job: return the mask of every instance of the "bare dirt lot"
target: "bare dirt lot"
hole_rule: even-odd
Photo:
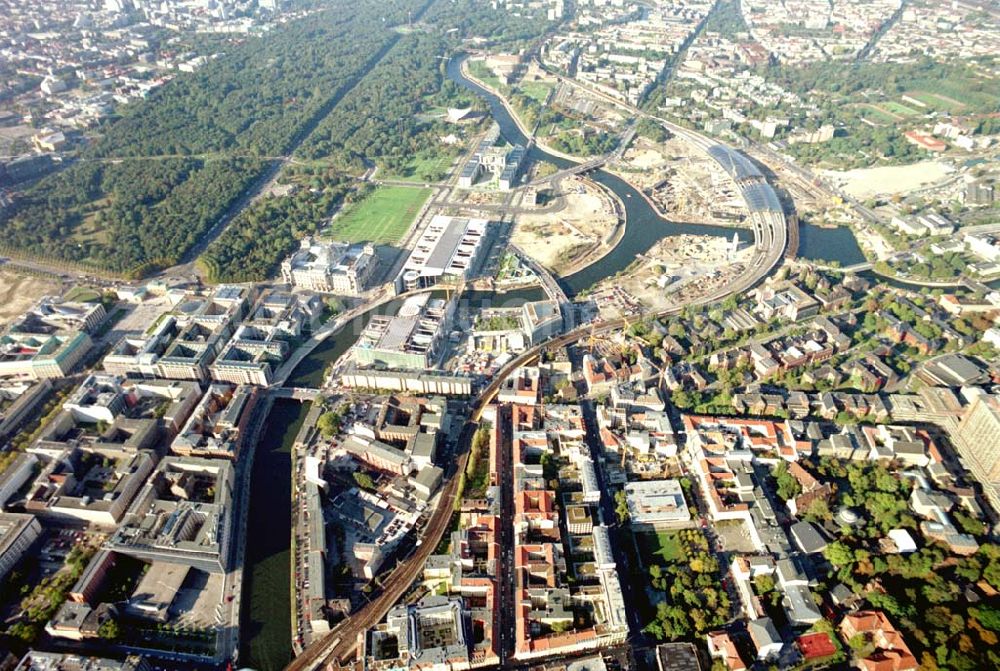
[[[40,298],[45,295],[61,293],[61,286],[59,282],[51,279],[17,274],[8,269],[0,268],[0,327],[4,326],[27,310]]]
[[[683,221],[706,223],[726,223],[724,216],[733,217],[742,210],[742,200],[722,171],[702,150],[676,136],[662,143],[656,143],[644,138],[637,138],[625,153],[621,160],[611,166],[611,170],[650,197],[661,214]]]
[[[565,200],[565,207],[555,212],[518,215],[511,240],[540,263],[558,274],[562,274],[575,264],[583,254],[599,250],[604,240],[613,229],[617,221],[611,201],[607,195],[583,178],[568,178],[561,183],[560,190]]]
[[[878,195],[904,194],[914,190],[927,187],[945,181],[954,170],[944,162],[931,160],[900,166],[889,166],[852,170],[844,172],[822,171],[823,176],[832,181],[853,197],[863,199]]]

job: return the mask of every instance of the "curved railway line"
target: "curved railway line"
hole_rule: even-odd
[[[291,671],[311,670],[330,665],[338,665],[357,648],[359,636],[379,622],[416,580],[427,559],[435,550],[449,525],[461,480],[459,474],[464,471],[469,454],[468,447],[486,406],[495,398],[504,380],[517,368],[534,362],[545,349],[570,345],[594,335],[603,335],[620,331],[630,323],[624,318],[606,321],[594,327],[582,326],[533,346],[506,364],[479,393],[472,404],[472,413],[463,428],[459,444],[464,449],[449,469],[449,478],[442,491],[441,498],[424,531],[422,542],[409,557],[405,558],[385,582],[380,593],[353,616],[343,621],[291,662],[287,668]],[[699,304],[716,302],[734,293],[746,291],[766,276],[783,255],[787,235],[776,235],[767,225],[753,229],[758,237],[757,248],[763,252],[757,254],[745,273],[734,283],[698,300]],[[682,311],[684,306],[676,306],[650,315],[658,318],[674,315]]]
[[[591,325],[581,326],[533,346],[507,363],[475,397],[470,416],[463,428],[458,444],[462,452],[449,466],[441,497],[424,530],[421,544],[409,556],[404,558],[386,580],[377,596],[356,613],[340,623],[291,662],[287,669],[297,671],[338,665],[352,654],[365,632],[380,621],[407,591],[420,574],[427,559],[435,550],[449,525],[462,478],[469,454],[468,447],[486,406],[495,398],[504,380],[517,368],[534,362],[546,348],[570,345],[594,335],[614,333],[628,327],[630,322],[626,317]],[[646,117],[661,123],[670,131],[683,137],[710,155],[722,166],[742,195],[751,214],[750,219],[755,240],[755,253],[745,272],[730,284],[696,300],[694,304],[712,303],[731,295],[745,292],[766,277],[781,261],[789,241],[788,220],[765,192],[774,193],[761,174],[745,156],[700,134],[611,99],[615,104],[626,108],[638,117]],[[658,318],[675,315],[686,307],[678,305],[646,316]]]

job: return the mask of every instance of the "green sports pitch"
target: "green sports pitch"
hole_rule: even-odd
[[[378,244],[396,244],[406,233],[420,209],[431,194],[431,189],[393,186],[380,186],[362,201],[350,205],[338,216],[333,220],[327,236],[334,239],[350,242],[370,242]]]

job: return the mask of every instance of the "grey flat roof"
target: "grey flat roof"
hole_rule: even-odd
[[[440,269],[444,270],[448,267],[465,234],[469,220],[465,218],[453,218],[442,232],[424,266],[428,268]]]
[[[808,522],[802,521],[792,525],[790,530],[797,544],[802,551],[808,554],[821,552],[827,545],[826,541],[813,525]]]

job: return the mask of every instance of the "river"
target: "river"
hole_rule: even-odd
[[[848,227],[821,227],[810,224],[802,224],[799,228],[800,241],[799,245],[798,256],[804,259],[822,262],[838,261],[841,266],[848,266],[865,262],[866,258],[861,250],[853,233]]]
[[[626,268],[641,254],[646,252],[666,236],[685,234],[731,237],[735,230],[744,243],[752,242],[752,233],[748,230],[719,226],[673,222],[660,217],[641,194],[624,180],[604,170],[595,170],[587,176],[612,190],[624,204],[627,222],[624,233],[617,245],[598,261],[560,280],[567,293],[572,296],[590,287],[597,282]],[[499,98],[464,76],[461,71],[461,58],[454,58],[447,64],[447,75],[451,80],[485,99],[504,139],[511,144],[528,145],[528,139],[515,122]],[[572,167],[575,162],[550,154],[534,145],[528,155],[531,160],[550,163],[561,169]]]
[[[262,671],[283,669],[291,659],[290,543],[291,537],[291,448],[308,411],[309,404],[280,398],[274,404],[266,420],[265,431],[256,448],[252,472],[245,561],[243,605],[240,624],[240,665]]]
[[[244,608],[241,621],[241,664],[263,671],[283,667],[291,657],[290,595],[291,481],[290,449],[309,407],[290,400],[278,400],[271,411],[254,460],[248,528],[256,531],[248,536],[244,590]],[[559,280],[571,296],[622,270],[666,236],[685,234],[731,237],[735,231],[745,244],[753,241],[749,230],[718,226],[672,222],[660,217],[640,193],[621,178],[600,169],[588,176],[616,193],[623,203],[628,221],[619,243],[599,261]],[[403,301],[397,300],[356,317],[324,341],[292,373],[286,386],[320,387],[327,367],[342,356],[356,341],[373,314],[395,314]],[[846,266],[863,259],[849,230],[803,227],[802,246],[805,257],[836,259]],[[498,98],[462,76],[459,59],[452,59],[446,68],[449,78],[486,99],[506,141],[526,146],[527,140]],[[467,291],[462,295],[465,307],[510,307],[545,297],[540,287],[532,287],[507,292]],[[574,163],[533,147],[528,156],[533,160],[551,163],[561,170]]]
[[[589,177],[607,187],[619,197],[625,206],[627,221],[625,232],[619,243],[600,261],[560,280],[568,294],[574,295],[608,276],[621,271],[634,261],[637,255],[645,252],[666,236],[683,234],[731,237],[735,229],[743,243],[752,242],[752,234],[749,230],[720,226],[674,222],[661,218],[636,189],[619,177],[604,170],[590,172]],[[850,229],[844,227],[832,229],[807,224],[800,226],[799,256],[806,259],[824,261],[835,260],[846,266],[866,261]],[[464,76],[461,71],[461,57],[448,62],[447,74],[450,79],[486,100],[504,138],[510,143],[526,145],[528,140],[499,98]],[[560,169],[571,167],[575,162],[550,154],[534,145],[528,155],[532,160],[548,162]]]

